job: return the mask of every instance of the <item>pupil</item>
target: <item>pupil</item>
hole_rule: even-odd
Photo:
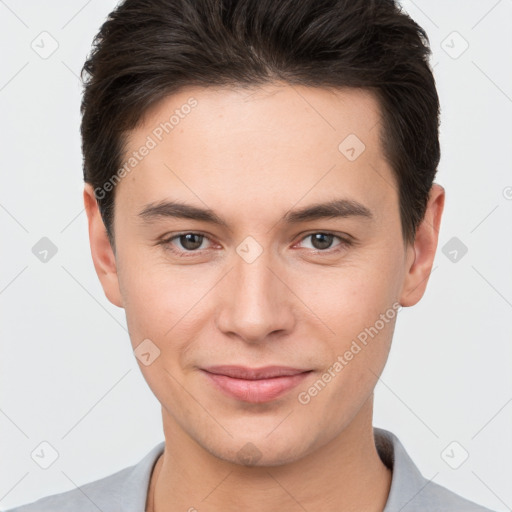
[[[313,246],[317,249],[327,249],[332,243],[333,235],[322,233],[318,233],[313,235],[312,242]]]
[[[192,233],[188,233],[190,234],[181,235],[180,238],[180,242],[182,243],[183,247],[189,250],[193,250],[198,248],[201,246],[202,240],[202,235],[194,234]],[[195,237],[195,242],[194,240]]]

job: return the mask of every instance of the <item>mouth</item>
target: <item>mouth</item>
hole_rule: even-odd
[[[228,396],[242,401],[254,403],[264,403],[275,399],[294,388],[306,378],[314,370],[301,369],[279,366],[270,366],[259,368],[251,368],[239,366],[233,366],[224,365],[200,369],[214,386]]]

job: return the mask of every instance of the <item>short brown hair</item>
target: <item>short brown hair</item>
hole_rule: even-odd
[[[84,180],[102,193],[95,196],[112,245],[114,241],[113,220],[115,187],[102,188],[117,172],[120,165],[127,132],[136,127],[149,106],[186,86],[260,85],[277,81],[314,87],[352,87],[373,90],[379,102],[382,116],[381,139],[385,155],[395,175],[398,186],[402,232],[405,241],[412,242],[419,224],[424,216],[429,194],[440,158],[439,131],[439,101],[432,72],[428,60],[431,52],[427,35],[393,0],[124,0],[109,16],[94,39],[93,48],[82,70],[84,81],[81,130],[84,165]]]

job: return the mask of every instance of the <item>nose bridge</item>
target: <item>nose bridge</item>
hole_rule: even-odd
[[[277,276],[279,272],[277,268],[276,261],[268,251],[258,250],[259,254],[255,254],[256,248],[250,244],[244,248],[243,242],[238,248],[233,261],[234,268],[229,273],[223,300],[223,307],[219,319],[219,328],[225,332],[235,333],[246,341],[256,342],[262,340],[272,332],[290,330],[293,324],[293,313],[291,309],[286,287]]]

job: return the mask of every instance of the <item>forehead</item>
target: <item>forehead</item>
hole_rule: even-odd
[[[122,163],[127,171],[118,186],[116,201],[132,209],[169,197],[179,197],[197,205],[235,211],[246,210],[264,200],[269,214],[272,207],[289,207],[299,201],[312,202],[342,196],[362,202],[385,203],[397,199],[392,172],[383,156],[379,138],[381,125],[379,104],[371,92],[358,89],[325,89],[276,83],[256,88],[213,88],[191,87],[165,98],[146,112],[140,125],[128,134],[126,148]]]

